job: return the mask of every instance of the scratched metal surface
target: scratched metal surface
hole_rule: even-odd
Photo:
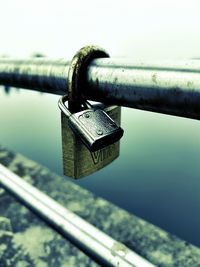
[[[112,104],[157,112],[191,118],[200,120],[200,67],[199,60],[148,62],[130,62],[130,60],[110,59],[94,59],[87,68],[86,75],[86,85],[83,86],[83,94],[90,100],[100,101]],[[67,90],[69,62],[64,60],[53,61],[45,59],[17,60],[4,59],[0,59],[0,84],[25,88],[30,88],[37,91],[47,92],[55,94],[66,94]]]
[[[123,210],[103,199],[97,197],[88,191],[54,174],[44,167],[26,158],[19,154],[16,154],[0,146],[0,162],[21,176],[27,181],[46,193],[63,205],[124,244],[158,266],[165,267],[179,266],[184,267],[189,266],[196,267],[200,267],[200,249],[183,241],[168,233]],[[64,267],[77,266],[99,266],[38,218],[31,212],[23,206],[1,188],[0,199],[0,266],[4,267],[8,266],[25,267],[32,266],[49,267],[60,266]]]

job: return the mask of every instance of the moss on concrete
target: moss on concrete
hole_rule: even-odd
[[[97,197],[90,192],[67,180],[50,172],[48,169],[18,154],[8,151],[6,148],[0,147],[0,162],[19,175],[27,181],[49,195],[61,204],[117,240],[121,242],[156,265],[162,267],[200,267],[200,249],[190,244],[131,214],[101,198]],[[9,266],[15,266],[19,267],[30,266],[48,267],[99,266],[78,249],[17,201],[4,190],[0,190],[0,216],[5,217],[0,220],[4,234],[3,240],[0,238],[0,266],[4,267]]]

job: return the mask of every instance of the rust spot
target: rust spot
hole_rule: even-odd
[[[187,85],[189,88],[193,87],[193,82],[189,81],[188,80]]]
[[[96,79],[96,85],[97,89],[99,86],[99,81],[97,77]]]
[[[155,72],[152,76],[152,80],[156,85],[157,83],[157,74]]]

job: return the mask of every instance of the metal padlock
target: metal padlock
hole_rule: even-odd
[[[81,48],[76,54],[71,61],[68,72],[67,95],[59,100],[59,106],[61,110],[62,134],[63,158],[64,174],[77,179],[78,178],[88,175],[104,167],[118,157],[119,153],[119,140],[123,134],[123,130],[119,127],[120,121],[121,110],[119,107],[113,106],[97,108],[97,106],[93,106],[88,109],[86,105],[87,102],[83,93],[86,85],[87,87],[86,76],[87,65],[95,58],[102,58],[109,57],[108,53],[103,49],[92,45]],[[65,105],[65,100],[68,100],[69,110]],[[117,126],[115,122],[119,123]]]
[[[107,146],[118,141],[122,137],[123,131],[121,127],[116,124],[114,120],[102,109],[102,106],[98,106],[94,107],[87,101],[85,101],[84,105],[86,109],[76,112],[72,114],[66,106],[65,107],[64,101],[67,100],[67,96],[65,96],[60,98],[59,102],[59,106],[62,111],[69,119],[68,123],[73,132],[79,136],[82,141],[87,147],[90,151],[94,152]]]
[[[72,114],[68,113],[67,108],[64,109],[62,99],[59,101],[59,105],[62,111],[61,113],[62,133],[63,164],[64,174],[68,176],[72,177],[76,179],[89,175],[104,167],[110,163],[119,156],[119,148],[120,144],[119,141],[115,142],[117,140],[123,135],[123,131],[120,127],[116,126],[115,122],[120,126],[121,114],[121,108],[117,106],[94,105],[92,109],[83,110],[77,113]],[[99,115],[105,118],[105,123],[106,127],[104,128],[100,122],[100,124],[104,131],[108,133],[110,128],[111,131],[113,131],[111,135],[105,134],[105,139],[102,139],[100,142],[99,135],[95,132],[100,128],[96,127],[92,127],[92,134],[90,134],[90,137],[87,136],[88,128],[85,124],[88,118],[87,112],[91,115],[95,116],[95,111]],[[92,150],[98,149],[98,146],[102,146],[102,140],[105,147],[96,151],[92,151],[89,149],[92,141],[92,145],[96,142],[93,142],[96,137],[97,143],[93,146]],[[110,141],[111,136],[113,144],[108,145]],[[109,117],[104,117],[104,112],[106,112]],[[89,127],[94,126],[90,120]],[[81,123],[78,121],[81,116]],[[83,130],[80,135],[80,129]],[[85,140],[85,133],[87,137]],[[116,137],[115,135],[115,131],[116,129]],[[109,122],[111,124],[108,126]],[[110,116],[112,120],[109,118]]]

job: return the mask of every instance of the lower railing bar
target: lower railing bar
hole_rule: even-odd
[[[28,183],[1,164],[0,165],[0,183],[2,186],[16,197],[29,208],[49,223],[58,231],[96,261],[104,266],[133,267],[151,267],[155,266],[122,244],[113,239],[75,214],[68,210],[46,195]]]

